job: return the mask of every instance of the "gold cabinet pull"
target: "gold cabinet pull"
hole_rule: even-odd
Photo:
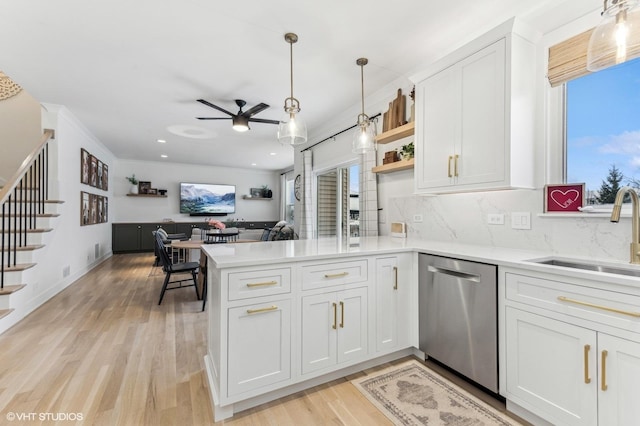
[[[454,176],[457,177],[458,177],[458,161],[459,155],[456,154],[454,157]]]
[[[334,319],[332,327],[333,329],[337,329],[337,305],[334,301],[332,304],[332,305],[334,313]]]
[[[250,288],[256,287],[267,286],[276,285],[277,283],[278,282],[274,280],[272,281],[263,282],[253,283],[247,283],[246,286]]]
[[[629,316],[631,316],[636,318],[640,318],[640,312],[627,311],[605,306],[595,304],[588,302],[568,298],[564,296],[558,296],[557,300],[569,303],[571,303],[603,310]]]
[[[590,345],[586,344],[588,345],[584,345],[584,380],[585,384],[587,384],[591,383],[591,379],[589,376],[589,357]]]
[[[393,289],[396,290],[398,289],[398,267],[396,266],[393,267],[394,275],[394,285]]]
[[[452,173],[451,172],[451,161],[453,158],[453,156],[449,156],[448,159],[448,176],[449,178],[453,177]]]
[[[247,309],[247,314],[254,314],[266,312],[276,310],[279,308],[275,305],[271,305],[273,306],[255,309]]]
[[[346,272],[340,272],[342,273],[329,274],[325,274],[324,277],[327,278],[337,278],[346,276],[350,273]]]
[[[608,354],[608,350],[603,350],[601,353],[601,390],[605,392],[608,388],[608,387],[606,383],[606,359]]]
[[[340,301],[341,313],[340,328],[344,328],[344,302],[342,301]]]

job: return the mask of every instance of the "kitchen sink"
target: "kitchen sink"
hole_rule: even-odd
[[[597,262],[590,262],[559,258],[551,257],[552,258],[532,259],[526,261],[534,263],[572,269],[584,270],[636,277],[640,277],[640,266],[636,268],[632,266],[627,267]]]

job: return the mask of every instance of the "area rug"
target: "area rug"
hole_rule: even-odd
[[[352,380],[357,389],[396,425],[417,425],[478,426],[501,425],[517,426],[521,424],[496,410],[461,388],[414,360],[391,367],[368,376]]]

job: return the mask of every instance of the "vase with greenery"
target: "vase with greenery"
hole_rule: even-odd
[[[138,194],[138,180],[135,176],[135,174],[131,174],[133,175],[125,178],[131,183],[130,192],[132,194]]]
[[[263,185],[262,188],[262,197],[267,198],[272,198],[272,190],[269,189],[268,185]]]
[[[402,157],[402,159],[407,160],[413,158],[414,158],[414,142],[401,146],[400,153]]]

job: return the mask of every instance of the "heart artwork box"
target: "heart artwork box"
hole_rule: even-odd
[[[544,212],[580,212],[579,208],[583,207],[585,203],[585,183],[578,183],[576,184],[551,184],[545,186],[544,195]]]

